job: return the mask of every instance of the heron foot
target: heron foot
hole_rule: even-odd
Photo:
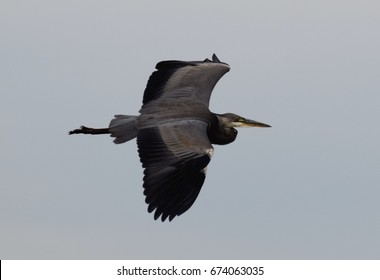
[[[69,135],[76,134],[108,134],[110,133],[108,128],[91,128],[84,126],[82,126],[78,129],[74,129],[76,130],[69,131]]]

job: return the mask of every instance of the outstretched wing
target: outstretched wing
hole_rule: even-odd
[[[182,98],[189,98],[194,101],[198,100],[208,106],[210,97],[213,89],[216,84],[223,75],[230,70],[229,65],[221,62],[214,53],[212,60],[207,59],[203,61],[175,61],[175,60],[159,62],[156,66],[157,71],[153,72],[149,79],[144,93],[143,102],[143,106],[153,100],[161,98],[175,99]]]
[[[213,148],[207,136],[207,123],[195,120],[181,120],[183,121],[173,122],[154,127],[146,128],[139,130],[137,139],[139,155],[144,168],[144,182],[143,186],[149,213],[155,210],[154,218],[157,219],[161,216],[162,222],[168,217],[170,222],[175,216],[179,216],[191,207],[198,195],[205,179],[206,169],[213,153]]]

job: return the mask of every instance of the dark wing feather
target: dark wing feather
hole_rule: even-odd
[[[196,65],[195,63],[180,61],[171,60],[173,61],[165,61],[159,62],[156,66],[157,71],[153,72],[149,78],[143,97],[143,104],[145,104],[152,100],[158,99],[162,94],[165,86],[168,81],[173,74],[179,69],[188,66],[192,66]]]
[[[175,216],[181,215],[191,207],[198,195],[205,179],[206,168],[211,158],[213,150],[207,136],[207,124],[201,121],[180,121],[176,123],[170,123],[156,127],[140,129],[137,139],[140,159],[145,169],[144,174],[144,192],[149,212],[155,211],[154,218],[157,219],[161,216],[162,221],[168,218],[170,222]]]
[[[215,85],[218,81],[230,68],[227,64],[220,62],[214,54],[212,61],[207,59],[203,61],[175,61],[175,60],[159,62],[156,66],[157,71],[153,72],[149,79],[144,93],[143,102],[144,105],[152,101],[162,97],[171,98],[177,98],[179,94],[181,97],[188,96],[194,100],[194,97],[208,106],[211,93]]]

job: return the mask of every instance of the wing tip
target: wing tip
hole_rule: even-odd
[[[167,60],[161,61],[157,63],[155,68],[158,70],[167,68],[171,68],[174,69],[183,67],[188,66],[195,66],[200,63],[219,63],[228,65],[228,64],[221,61],[220,60],[214,52],[211,59],[207,58],[202,61],[192,61],[172,60]]]
[[[217,57],[215,53],[213,53],[212,57],[212,61],[217,63],[221,63],[221,62],[218,57]]]

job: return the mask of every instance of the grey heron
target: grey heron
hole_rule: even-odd
[[[148,205],[148,212],[154,212],[154,219],[169,220],[184,213],[192,206],[198,195],[204,182],[207,168],[213,154],[213,144],[224,145],[233,142],[237,135],[237,130],[233,127],[271,127],[264,123],[248,119],[232,113],[220,114],[212,113],[209,109],[209,101],[213,88],[222,76],[230,70],[230,65],[221,62],[214,53],[211,60],[207,59],[200,61],[182,61],[172,60],[159,62],[149,79],[143,97],[143,103],[138,116],[130,115],[115,115],[107,128],[91,128],[84,126],[69,132],[69,134],[109,134],[114,138],[114,143],[121,144],[137,137],[138,152],[144,171],[143,185],[145,200]]]

